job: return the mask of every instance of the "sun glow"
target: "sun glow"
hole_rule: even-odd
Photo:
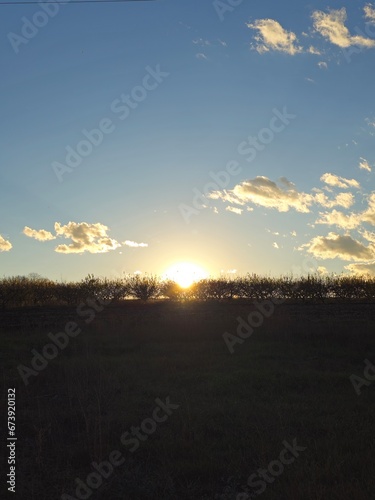
[[[202,268],[197,265],[187,262],[181,262],[173,265],[163,274],[164,279],[168,279],[172,280],[178,284],[181,288],[187,288],[195,282],[208,277],[208,273]]]

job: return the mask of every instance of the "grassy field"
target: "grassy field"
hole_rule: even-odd
[[[97,312],[89,323],[72,308],[10,310],[1,316],[1,345],[4,393],[8,387],[16,387],[17,493],[11,498],[34,500],[51,500],[65,497],[119,500],[211,500],[243,499],[257,496],[272,500],[367,500],[374,498],[375,484],[374,447],[375,383],[367,382],[357,394],[350,379],[352,374],[364,377],[365,358],[375,364],[375,306],[369,304],[279,305],[268,319],[230,353],[223,339],[223,332],[235,334],[239,315],[245,319],[253,307],[250,303],[231,302],[177,303],[158,301],[147,304],[128,301],[120,305],[110,305]],[[41,353],[50,340],[47,334],[63,331],[68,321],[76,322],[81,330],[41,371],[29,376],[25,385],[17,368],[21,364],[31,368],[32,348]],[[91,464],[107,461],[114,450],[118,450],[122,461],[107,477],[91,476],[93,486],[76,492],[76,477],[86,483],[87,476],[95,470]],[[280,471],[275,464],[287,442],[292,445],[294,439],[303,450]],[[134,451],[120,439],[133,426],[151,430],[149,434],[143,432]],[[158,399],[175,405],[163,422],[150,423]],[[249,477],[269,467],[276,472],[254,481],[247,486]]]

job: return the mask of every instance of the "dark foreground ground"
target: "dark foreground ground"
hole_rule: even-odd
[[[236,344],[232,355],[223,341],[223,332],[236,333],[238,315],[245,318],[254,307],[248,304],[210,303],[177,304],[161,302],[143,305],[134,301],[118,306],[108,306],[102,311],[81,318],[74,309],[25,309],[1,314],[0,336],[3,377],[2,420],[6,419],[6,388],[16,387],[16,412],[17,460],[16,492],[2,498],[46,500],[77,498],[125,500],[232,500],[258,497],[267,500],[367,500],[375,498],[374,424],[375,420],[375,373],[368,369],[367,374],[374,382],[364,379],[365,359],[375,364],[375,306],[363,304],[283,305],[241,344]],[[26,387],[16,367],[21,364],[30,368],[34,349],[40,353],[50,340],[46,334],[62,332],[68,321],[77,322],[82,331],[40,371],[28,377]],[[155,415],[163,422],[152,422],[157,398],[174,406],[166,412],[160,409]],[[108,462],[110,456],[122,464],[117,466],[101,466],[102,475],[96,473],[92,463]],[[292,444],[295,439],[299,448],[294,454],[285,451],[281,456],[290,463],[277,462],[287,443]],[[353,374],[365,381],[358,396],[350,378]],[[139,437],[131,436],[131,427],[141,427]],[[77,491],[78,477],[82,482]]]

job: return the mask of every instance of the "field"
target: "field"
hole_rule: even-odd
[[[267,500],[370,500],[375,492],[374,442],[375,372],[369,368],[365,377],[366,359],[375,364],[375,305],[363,303],[281,304],[250,335],[234,345],[231,353],[223,338],[225,332],[236,335],[239,316],[245,320],[254,308],[250,301],[173,302],[157,300],[146,303],[131,300],[98,308],[90,314],[78,315],[75,307],[25,307],[1,313],[1,345],[5,408],[7,387],[16,387],[17,485],[15,498],[33,500],[80,498],[119,500],[243,500],[259,496]],[[32,369],[33,349],[40,353],[51,340],[48,334],[62,332],[67,329],[76,335],[58,337],[68,345],[54,351],[44,367],[21,377],[19,365]],[[129,439],[132,426],[139,427],[138,437]],[[299,451],[281,453],[295,442]],[[355,391],[352,374],[362,378]],[[288,463],[277,462],[281,456],[287,457]]]

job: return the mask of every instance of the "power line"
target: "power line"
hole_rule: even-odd
[[[60,0],[47,0],[33,1],[35,0],[29,1],[21,1],[15,0],[17,1],[0,1],[0,5],[25,5],[40,4],[47,3],[45,4],[53,3],[57,4],[80,3],[121,3],[133,1],[133,2],[156,1],[154,0]]]

